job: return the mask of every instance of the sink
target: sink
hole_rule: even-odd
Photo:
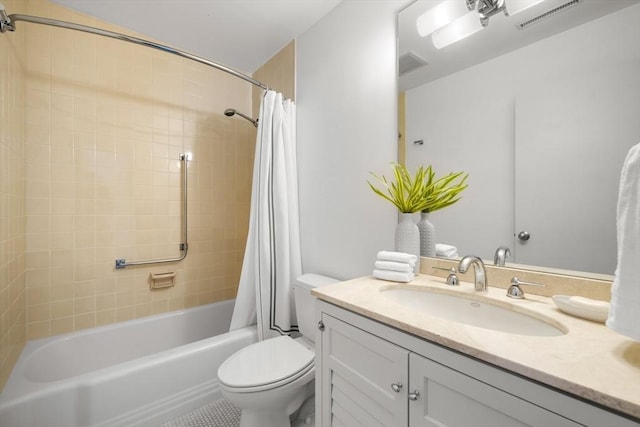
[[[385,298],[404,307],[417,310],[428,315],[481,328],[521,335],[538,336],[559,336],[567,333],[561,326],[550,323],[528,314],[495,304],[455,295],[433,292],[422,289],[392,288],[384,288],[380,291]]]

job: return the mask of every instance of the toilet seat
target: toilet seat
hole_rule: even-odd
[[[308,373],[314,369],[314,353],[305,346],[288,336],[282,336],[265,340],[250,345],[242,349],[223,362],[218,371],[218,378],[222,386],[235,392],[255,392],[279,387],[294,381]]]

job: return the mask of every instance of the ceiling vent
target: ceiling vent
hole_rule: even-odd
[[[424,60],[418,56],[411,52],[409,52],[400,56],[398,61],[399,69],[399,75],[401,76],[422,67],[423,67],[429,64]]]
[[[550,17],[559,13],[565,11],[574,6],[578,5],[582,0],[573,0],[552,9],[537,16],[520,23],[517,25],[519,29],[524,29],[532,25]]]

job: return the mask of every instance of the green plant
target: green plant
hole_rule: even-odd
[[[426,171],[422,166],[417,170],[413,178],[404,165],[396,163],[392,163],[392,167],[395,180],[388,181],[385,176],[380,177],[372,173],[371,174],[378,182],[382,189],[380,189],[367,180],[367,182],[372,190],[378,195],[394,204],[402,213],[411,213],[420,211],[428,206],[423,198],[426,173]]]
[[[436,180],[432,166],[424,167],[420,166],[413,177],[404,165],[393,162],[392,165],[394,180],[387,180],[386,176],[381,176],[371,173],[378,183],[380,188],[367,181],[370,187],[375,193],[396,206],[402,213],[412,213],[420,211],[431,212],[451,205],[460,200],[459,193],[467,187],[466,182],[468,175],[462,172],[452,173]]]
[[[468,177],[468,173],[460,172],[450,173],[442,178],[436,179],[433,169],[430,165],[426,170],[426,180],[422,196],[425,202],[425,206],[420,210],[423,212],[433,212],[452,205],[461,199],[460,193],[469,186],[465,183]]]

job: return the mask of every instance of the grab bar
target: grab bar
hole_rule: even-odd
[[[183,233],[184,241],[179,245],[179,249],[182,255],[178,257],[166,259],[131,261],[127,262],[124,258],[115,260],[115,269],[122,269],[130,266],[134,266],[165,263],[182,261],[186,258],[188,251],[187,221],[188,215],[187,207],[188,203],[187,193],[188,183],[187,179],[188,175],[187,167],[188,163],[191,159],[191,155],[181,153],[178,159],[182,162],[183,176],[183,207],[182,211],[183,217]]]

